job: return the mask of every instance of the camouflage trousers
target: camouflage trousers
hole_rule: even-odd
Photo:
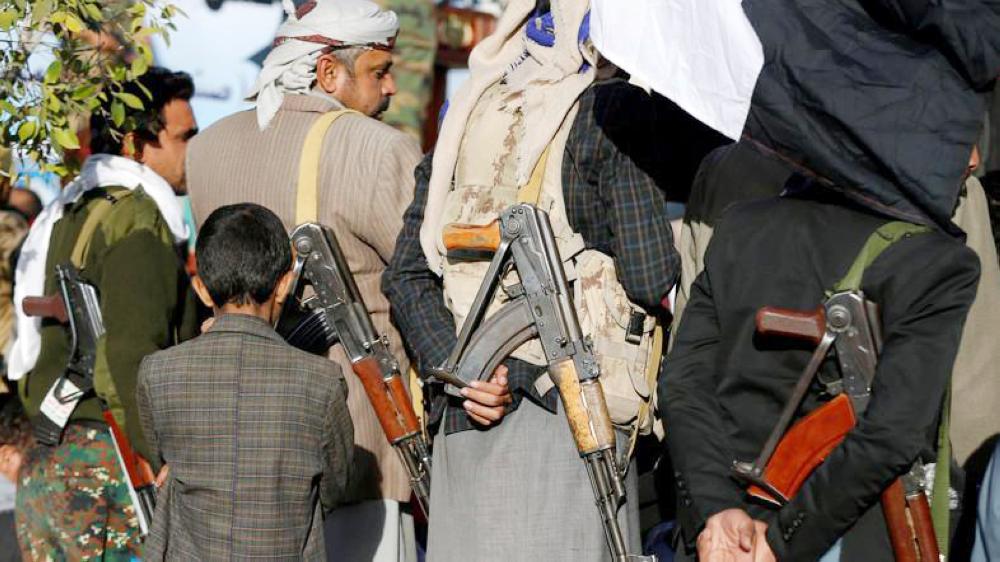
[[[28,454],[21,469],[16,502],[17,535],[25,559],[35,561],[74,561],[85,560],[128,561],[141,558],[141,545],[137,519],[109,432],[70,424],[65,431],[62,443],[57,447],[35,446]]]

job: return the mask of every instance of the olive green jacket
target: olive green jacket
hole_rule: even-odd
[[[98,344],[95,369],[95,395],[80,401],[70,420],[102,420],[100,400],[105,400],[137,451],[147,459],[149,451],[140,427],[135,392],[139,364],[146,355],[193,336],[196,328],[195,301],[170,232],[153,199],[138,190],[114,202],[110,212],[94,232],[81,269],[81,278],[97,287],[106,332]],[[42,400],[53,383],[63,374],[68,361],[71,343],[69,329],[52,318],[42,321],[40,355],[32,372],[20,382],[20,392],[29,416],[37,416]],[[58,293],[55,265],[68,262],[86,218],[100,199],[107,198],[109,193],[121,194],[125,188],[97,188],[86,192],[53,227],[46,263],[45,295]]]

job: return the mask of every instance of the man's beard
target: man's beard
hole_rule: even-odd
[[[378,106],[375,110],[370,116],[377,119],[380,119],[383,113],[389,109],[391,99],[389,96],[385,96],[380,102]]]

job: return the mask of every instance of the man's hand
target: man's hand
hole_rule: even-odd
[[[505,414],[506,407],[513,401],[507,383],[507,376],[508,370],[506,366],[500,364],[488,381],[473,380],[468,387],[462,388],[460,392],[466,399],[463,403],[463,407],[470,418],[477,423],[486,426],[494,425],[500,421]]]
[[[154,481],[155,477],[150,464],[145,459],[138,455],[136,455],[136,466],[135,468],[144,482]],[[136,485],[138,484],[134,483],[132,484]]]
[[[155,479],[155,485],[157,489],[161,488],[165,483],[168,477],[169,473],[169,465],[164,464],[161,468]]]
[[[697,541],[698,559],[702,562],[754,562],[754,554],[755,522],[744,510],[733,508],[718,513],[712,516],[707,520],[705,528],[699,535]]]
[[[753,562],[776,562],[776,558],[766,539],[766,532],[768,527],[767,523],[755,519],[754,524],[755,531],[754,534],[754,553]]]

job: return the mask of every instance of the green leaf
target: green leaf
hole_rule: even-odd
[[[54,83],[58,81],[62,70],[62,61],[57,58],[49,65],[44,75],[44,82],[48,84]]]
[[[43,171],[49,172],[57,174],[61,176],[65,176],[70,170],[64,165],[56,163],[47,163],[43,165]]]
[[[136,81],[133,85],[137,86],[144,95],[147,100],[152,100],[152,94],[148,88],[140,81]]]
[[[48,21],[54,24],[60,24],[64,23],[68,14],[63,11],[56,11],[49,16]]]
[[[133,36],[135,41],[142,41],[151,36],[157,33],[155,29],[150,27],[143,27],[133,34]]]
[[[32,3],[32,15],[31,20],[33,25],[39,24],[47,19],[52,10],[51,0],[39,0]]]
[[[102,12],[98,6],[94,4],[85,4],[84,7],[89,17],[96,22],[102,22],[103,18]]]
[[[123,123],[125,118],[125,114],[124,105],[118,101],[114,101],[111,106],[111,112],[112,120],[115,126],[120,128]]]
[[[133,79],[137,78],[145,74],[148,68],[148,62],[144,56],[138,56],[132,60],[131,67],[132,75]]]
[[[132,94],[124,92],[115,92],[114,96],[123,102],[124,104],[133,109],[142,110],[144,106],[140,98]]]
[[[84,29],[85,27],[81,20],[74,15],[70,14],[67,14],[64,24],[69,31],[74,33],[78,33]]]
[[[59,112],[62,107],[62,103],[58,96],[59,95],[52,91],[48,91],[46,95],[46,103],[50,110],[54,112]]]
[[[25,142],[34,136],[37,129],[37,124],[33,121],[24,121],[19,127],[17,133],[18,137],[21,142]]]
[[[60,129],[52,129],[52,138],[61,146],[66,149],[76,149],[80,148],[79,141],[75,132],[70,129],[58,128]]]
[[[10,29],[19,18],[18,12],[13,10],[4,10],[0,12],[0,29],[5,30]]]
[[[172,19],[177,16],[188,17],[188,15],[185,11],[175,4],[169,4],[164,7],[162,14],[164,19]]]
[[[15,114],[17,111],[15,107],[8,101],[4,99],[0,99],[0,109],[7,113],[11,115]]]
[[[83,100],[91,97],[95,94],[96,90],[95,86],[91,84],[86,84],[75,89],[72,94],[72,98],[75,100]]]

